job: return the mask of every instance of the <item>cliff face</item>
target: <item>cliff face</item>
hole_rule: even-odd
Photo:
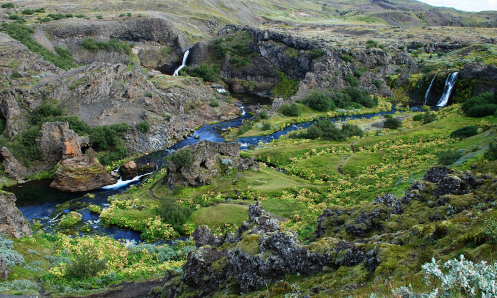
[[[15,204],[16,198],[14,194],[0,191],[0,233],[9,236],[17,238],[20,238],[31,235],[31,229],[29,224],[27,220],[17,208]]]

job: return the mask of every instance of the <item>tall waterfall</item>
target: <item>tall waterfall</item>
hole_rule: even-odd
[[[437,75],[435,73],[435,75],[432,80],[427,90],[425,95],[425,99],[424,104],[426,105],[428,100],[429,94],[430,91],[433,83]]]
[[[454,72],[454,73],[448,75],[445,84],[444,92],[437,105],[439,107],[443,107],[447,105],[450,96],[454,86],[457,79],[458,72]]]
[[[184,54],[182,62],[182,65],[176,69],[173,75],[174,76],[178,76],[179,71],[186,66],[186,61],[188,57],[189,54],[189,50],[187,50]]]

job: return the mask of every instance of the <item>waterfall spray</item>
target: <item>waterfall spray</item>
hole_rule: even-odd
[[[445,84],[444,92],[437,105],[439,107],[445,107],[447,104],[450,96],[452,92],[454,86],[457,79],[458,72],[454,72],[454,73],[448,75]]]
[[[173,75],[174,76],[178,76],[180,70],[186,66],[186,61],[188,57],[189,53],[189,50],[187,50],[184,54],[182,62],[182,65],[176,69]]]

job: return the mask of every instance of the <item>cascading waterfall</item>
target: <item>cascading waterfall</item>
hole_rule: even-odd
[[[458,72],[454,72],[454,73],[448,75],[445,84],[444,92],[437,105],[435,106],[441,107],[445,107],[447,104],[452,91],[454,86],[457,79]]]
[[[189,54],[189,50],[187,50],[184,54],[182,62],[182,65],[176,69],[173,75],[174,76],[178,76],[180,70],[186,66],[186,62]]]
[[[424,104],[426,105],[428,101],[429,94],[433,83],[437,75],[435,73],[435,75],[432,80],[426,92],[425,96],[425,100]]]

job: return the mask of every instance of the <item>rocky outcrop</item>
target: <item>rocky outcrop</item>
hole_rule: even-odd
[[[6,127],[7,135],[10,137],[14,136],[18,133],[19,129],[19,120],[20,110],[16,100],[11,96],[7,95],[7,96],[3,101],[1,107],[1,111],[6,121]]]
[[[41,129],[43,132],[40,142],[44,158],[51,168],[61,160],[76,157],[82,155],[81,147],[90,148],[90,142],[89,137],[83,138],[69,128],[69,122],[47,122],[42,124]]]
[[[240,145],[237,143],[216,143],[209,141],[202,141],[194,145],[185,148],[191,150],[193,158],[193,164],[191,168],[177,167],[171,159],[168,163],[168,174],[166,178],[166,182],[169,187],[179,184],[196,187],[210,184],[212,178],[217,176],[223,172],[227,173],[237,165],[238,165],[240,160],[239,153]]]
[[[17,208],[15,204],[16,198],[14,194],[0,191],[0,234],[4,234],[11,237],[20,238],[31,235],[31,228],[27,220]]]
[[[8,177],[17,180],[22,180],[28,173],[26,168],[12,155],[7,147],[3,147],[0,151],[0,153],[4,159],[2,163],[4,170],[4,171]]]
[[[119,168],[119,172],[121,175],[123,180],[128,180],[135,177],[135,175],[136,177],[138,172],[136,163],[133,161],[128,161],[120,166]]]
[[[99,188],[103,186],[115,183],[116,179],[106,173],[103,167],[96,158],[92,158],[88,156],[85,155],[81,156],[65,159],[60,162],[57,166],[53,181],[50,186],[62,191],[75,192],[87,191]]]

